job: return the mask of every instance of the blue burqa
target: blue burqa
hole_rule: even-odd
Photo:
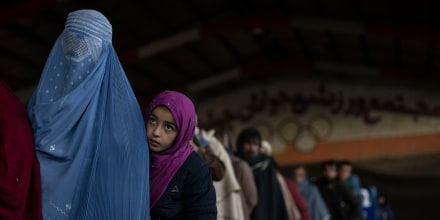
[[[112,27],[108,20],[99,12],[92,10],[79,10],[69,13],[65,28],[56,41],[49,55],[38,85],[28,104],[28,113],[32,123],[37,154],[41,167],[43,206],[43,217],[48,220],[73,219],[125,219],[149,219],[149,163],[148,146],[142,114],[136,98],[112,45]]]

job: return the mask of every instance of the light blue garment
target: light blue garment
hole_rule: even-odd
[[[43,200],[43,215],[46,220],[75,219],[119,219],[149,219],[149,163],[148,146],[143,119],[137,100],[111,43],[112,27],[108,20],[99,12],[92,10],[80,10],[69,13],[64,30],[55,42],[45,66],[38,86],[28,104],[28,113],[32,123],[37,153],[41,168]]]
[[[305,180],[302,182],[297,182],[297,185],[300,192],[303,196],[306,201],[307,201],[307,205],[311,214],[312,220],[329,220],[331,216],[322,197],[321,196],[319,190],[316,185],[315,185],[311,182],[309,180]]]

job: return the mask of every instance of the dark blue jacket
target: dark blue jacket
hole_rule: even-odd
[[[192,152],[177,172],[169,184],[166,191],[155,206],[150,210],[151,218],[153,220],[162,220],[169,219],[178,220],[182,219],[195,220],[217,220],[216,195],[211,175],[206,164],[196,152]]]

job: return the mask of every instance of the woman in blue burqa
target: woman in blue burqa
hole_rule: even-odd
[[[112,45],[112,26],[103,14],[93,10],[79,10],[69,13],[65,28],[56,41],[49,55],[38,85],[28,104],[28,113],[32,123],[37,154],[41,167],[43,207],[43,219],[49,219],[149,219],[149,162],[148,147],[143,119],[139,105]]]

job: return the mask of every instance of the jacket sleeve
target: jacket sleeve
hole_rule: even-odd
[[[254,178],[253,173],[251,168],[247,163],[243,162],[244,163],[240,163],[241,169],[239,180],[243,181],[243,186],[242,188],[246,204],[248,208],[249,213],[249,215],[256,206],[258,201],[258,194],[257,189]]]
[[[206,163],[208,167],[214,181],[218,181],[222,179],[224,177],[225,173],[225,166],[223,162],[215,155],[209,147],[205,147],[207,148],[200,148],[196,151],[202,158]]]
[[[183,191],[184,201],[185,219],[192,220],[217,220],[216,196],[215,191],[213,184],[211,175],[207,166],[203,160],[198,155],[192,158],[195,160],[191,164],[191,169],[185,181]]]

